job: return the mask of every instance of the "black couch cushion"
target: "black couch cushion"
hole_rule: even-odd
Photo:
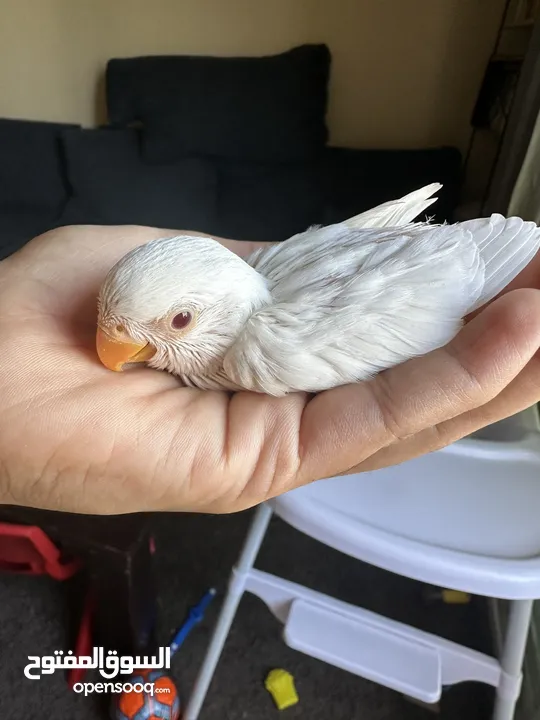
[[[324,220],[326,199],[324,177],[324,166],[321,160],[280,165],[261,165],[223,160],[217,164],[219,175],[219,221],[214,233],[241,240],[268,241],[281,241],[298,232],[304,231],[311,225],[320,223]]]
[[[325,45],[303,45],[282,54],[262,57],[157,56],[110,60],[107,66],[106,81],[109,122],[122,126],[140,120],[144,126],[144,157],[149,162],[167,162],[189,155],[207,155],[273,162],[296,160],[314,155],[324,147],[328,133],[325,120],[331,54]]]
[[[426,212],[436,222],[452,222],[454,211],[458,203],[462,177],[462,160],[460,151],[452,147],[442,147],[413,150],[359,150],[340,148],[329,148],[325,156],[325,178],[329,186],[330,199],[325,217],[324,224],[342,221],[379,204],[398,198],[423,186],[435,182],[443,183],[443,189],[437,193],[438,200]]]
[[[216,206],[216,171],[208,161],[194,158],[163,166],[149,166],[141,161],[139,149],[139,132],[134,129],[105,129],[69,131],[62,134],[68,175],[73,194],[58,224],[134,224],[205,231],[214,221]]]
[[[0,123],[0,210],[10,211],[18,209],[45,212],[59,213],[67,200],[67,186],[60,151],[60,135],[67,128],[77,128],[73,125],[1,118]]]

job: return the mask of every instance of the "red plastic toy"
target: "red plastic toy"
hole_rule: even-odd
[[[57,580],[66,580],[75,574],[81,566],[80,560],[74,559],[66,562],[62,562],[62,553],[39,527],[2,523],[0,523],[0,571],[39,575],[46,574]]]

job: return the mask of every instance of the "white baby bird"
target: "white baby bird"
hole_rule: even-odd
[[[460,329],[464,316],[493,298],[531,261],[540,246],[540,230],[534,223],[499,215],[448,225],[411,222],[437,199],[431,196],[442,186],[433,183],[398,200],[383,204],[343,223],[310,229],[283,242],[257,251],[245,261],[213,239],[187,236],[158,239],[129,252],[110,271],[101,288],[98,304],[97,351],[104,365],[121,371],[126,363],[141,362],[177,375],[184,384],[205,389],[247,390],[280,396],[292,391],[316,392],[365,379],[383,370],[447,344]]]

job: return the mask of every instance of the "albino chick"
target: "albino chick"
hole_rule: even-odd
[[[448,225],[411,222],[437,199],[430,196],[442,186],[433,184],[341,223],[321,228],[312,228],[281,243],[258,251],[244,261],[213,239],[185,236],[155,240],[130,252],[111,269],[99,293],[97,351],[104,366],[121,371],[127,363],[142,362],[178,376],[185,385],[208,389],[247,390],[280,396],[292,391],[316,392],[369,378],[380,371],[447,344],[458,332],[465,316],[497,295],[534,257],[540,244],[540,230],[534,223],[499,215]]]

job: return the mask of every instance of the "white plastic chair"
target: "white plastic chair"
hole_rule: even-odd
[[[184,716],[185,720],[197,720],[243,592],[250,592],[261,598],[284,626],[283,639],[290,647],[424,702],[437,703],[444,687],[465,681],[479,681],[497,688],[493,720],[512,720],[522,684],[522,668],[534,599],[540,598],[540,440],[535,409],[513,417],[509,427],[515,439],[492,441],[467,438],[447,448],[386,470],[318,481],[258,507],[237,564],[232,571],[228,592]],[[350,556],[395,573],[441,587],[512,601],[501,658],[497,659],[360,608],[254,568],[254,563],[273,512],[298,530]]]

